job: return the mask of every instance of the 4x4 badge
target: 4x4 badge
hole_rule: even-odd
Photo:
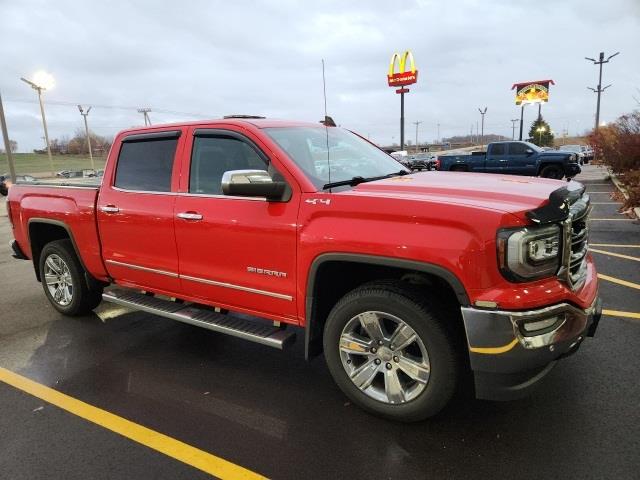
[[[326,205],[330,205],[331,200],[329,199],[319,199],[315,198],[313,199],[306,199],[305,202],[310,204],[317,205],[318,203]]]

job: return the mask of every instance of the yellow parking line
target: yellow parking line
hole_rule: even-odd
[[[640,261],[640,258],[632,256],[620,254],[592,248],[588,249],[593,252],[607,255],[620,258],[636,261]]]
[[[637,219],[625,218],[589,218],[590,221],[634,221]]]
[[[606,247],[625,248],[640,248],[640,244],[636,245],[632,244],[603,244],[591,243],[588,245],[598,247]]]
[[[598,274],[598,278],[617,284],[621,285],[640,290],[640,284],[638,284],[617,278],[602,274]]]
[[[5,369],[0,368],[0,381],[40,399],[86,420],[116,433],[211,475],[223,479],[264,479],[265,477],[211,454],[175,439],[93,406]]]
[[[514,338],[514,340],[508,344],[503,346],[497,347],[475,347],[469,346],[469,349],[471,352],[485,354],[498,354],[505,353],[509,351],[515,347],[518,342],[518,340]]]
[[[640,313],[611,310],[606,310],[606,309],[602,311],[603,315],[629,318],[640,319]]]

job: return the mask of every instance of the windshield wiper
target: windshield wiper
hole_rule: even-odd
[[[388,178],[396,176],[402,176],[411,173],[405,170],[400,170],[400,171],[381,176],[369,177],[355,176],[348,180],[346,180],[328,183],[323,186],[323,190],[329,189],[334,187],[345,186],[355,186],[359,184]]]

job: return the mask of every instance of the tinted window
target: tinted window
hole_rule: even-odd
[[[222,195],[221,183],[222,177],[226,171],[237,170],[264,170],[268,167],[257,152],[248,144],[238,139],[226,137],[195,137],[192,155],[190,172],[189,191],[193,193]]]
[[[506,145],[504,144],[493,144],[491,147],[491,154],[494,155],[504,155],[506,152]]]
[[[526,145],[521,143],[513,143],[509,144],[509,153],[512,155],[523,155],[527,154],[527,149],[530,148]]]
[[[174,138],[168,139],[160,139],[130,142],[126,142],[122,144],[118,160],[114,185],[120,189],[132,190],[167,192],[171,190],[171,181],[174,158],[178,139]]]

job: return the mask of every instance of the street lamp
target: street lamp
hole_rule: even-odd
[[[539,134],[539,144],[541,144],[541,139],[543,132],[547,131],[545,130],[547,129],[543,126],[541,126],[536,129],[536,132],[540,133]]]
[[[597,93],[597,102],[595,124],[595,129],[597,132],[599,125],[600,110],[601,94],[612,85],[610,84],[602,88],[602,68],[603,64],[608,63],[613,57],[617,56],[621,52],[616,52],[615,54],[608,56],[605,60],[605,53],[600,51],[598,60],[589,57],[585,57],[586,60],[590,61],[599,66],[599,82],[596,88],[586,87],[596,93]]]
[[[52,75],[44,71],[40,71],[35,73],[32,81],[21,77],[21,80],[31,86],[35,90],[37,91],[43,124],[45,139],[52,175],[55,176],[55,174],[49,140],[45,113],[43,104],[42,95],[43,91],[52,89],[55,85],[55,81]]]
[[[95,173],[95,166],[92,154],[90,136],[87,119],[89,113],[92,107],[90,105],[85,112],[82,106],[78,105],[79,112],[83,116],[84,120],[85,129],[87,140],[88,150],[90,158],[91,166]]]

